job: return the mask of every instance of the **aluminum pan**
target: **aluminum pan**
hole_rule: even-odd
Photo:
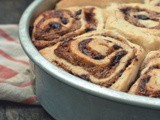
[[[24,50],[31,60],[42,69],[46,71],[49,74],[54,77],[58,80],[67,84],[73,87],[91,94],[96,96],[100,97],[114,101],[127,104],[139,106],[147,108],[159,109],[160,111],[160,99],[154,98],[145,97],[141,96],[133,95],[126,93],[109,89],[101,86],[90,83],[72,75],[61,69],[53,65],[42,56],[40,54],[34,46],[31,41],[31,39],[29,35],[29,25],[32,18],[33,20],[33,16],[37,16],[37,12],[34,11],[39,11],[38,14],[39,14],[47,8],[52,7],[50,6],[54,4],[46,4],[41,12],[41,9],[37,7],[44,3],[56,3],[56,0],[35,0],[26,10],[22,16],[19,26],[19,33],[20,41]]]

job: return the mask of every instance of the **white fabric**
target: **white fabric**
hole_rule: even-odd
[[[18,25],[0,25],[0,100],[5,100],[27,104],[37,104],[37,100],[34,91],[34,76],[30,70],[30,66],[28,57],[26,56],[21,47],[18,37]]]

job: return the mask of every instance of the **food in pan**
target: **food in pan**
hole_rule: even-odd
[[[107,31],[103,30],[102,32],[93,32],[84,34],[84,35],[73,38],[54,45],[41,50],[40,53],[51,62],[54,63],[69,72],[79,77],[97,84],[121,91],[127,91],[129,87],[133,82],[135,78],[142,60],[143,60],[144,54],[145,54],[143,49],[139,46],[129,42],[124,37],[113,31]]]
[[[97,7],[89,6],[91,7],[74,7],[63,9],[57,10],[53,10],[47,11],[38,17],[34,23],[34,27],[32,37],[33,42],[38,49],[41,49],[45,47],[53,45],[58,42],[81,34],[87,32],[95,30],[100,30],[104,28],[104,21],[102,9],[101,9]]]
[[[107,15],[106,24],[106,28],[111,29],[115,29],[119,32],[124,35],[132,42],[140,45],[144,47],[146,51],[155,50],[159,49],[160,47],[160,9],[159,9],[156,7],[148,5],[140,4],[124,4],[122,5],[113,5],[107,8],[106,15]]]
[[[160,0],[145,0],[145,3],[151,5],[156,6],[160,6]]]
[[[160,49],[160,11],[159,7],[148,4],[136,3],[129,3],[128,5],[126,0],[118,1],[120,0],[113,0],[117,4],[110,4],[111,0],[104,0],[98,4],[98,0],[96,0],[90,4],[86,2],[86,6],[84,6],[84,1],[70,2],[75,0],[69,0],[68,3],[64,0],[62,0],[57,6],[55,10],[50,10],[43,13],[36,19],[33,26],[32,39],[33,43],[42,55],[49,61],[70,73],[87,81],[109,88],[134,94],[152,97],[160,97],[159,92],[159,83],[160,75],[159,77],[160,51],[157,49]],[[131,0],[127,2],[137,2],[137,1]],[[121,5],[120,2],[126,3]],[[64,7],[63,7],[65,3],[67,5]],[[153,52],[152,50],[157,50]]]
[[[160,97],[160,50],[158,51],[153,51],[148,53],[142,65],[141,71],[139,76],[138,77],[138,78],[135,83],[131,88],[129,92],[129,93],[141,95],[155,97]]]
[[[85,5],[93,6],[97,6],[103,8],[107,8],[105,7],[113,3],[132,3],[130,2],[135,3],[143,3],[143,0],[61,0],[61,1],[57,3],[56,8],[58,9],[70,7],[77,6],[87,6]]]

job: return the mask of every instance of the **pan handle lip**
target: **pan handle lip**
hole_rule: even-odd
[[[25,52],[33,62],[50,75],[60,81],[71,86],[84,92],[86,92],[92,95],[117,102],[125,104],[133,105],[146,108],[159,109],[160,111],[160,99],[158,98],[153,98],[135,95],[130,94],[118,91],[117,91],[103,87],[86,81],[82,79],[72,75],[62,69],[55,66],[48,61],[41,55],[40,54],[32,43],[29,34],[29,23],[35,9],[46,0],[34,0],[25,11],[22,16],[19,23],[19,36],[22,47]]]

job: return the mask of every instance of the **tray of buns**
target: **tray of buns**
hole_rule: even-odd
[[[73,119],[75,120],[108,119],[130,119],[141,119],[147,120],[151,119],[158,120],[160,105],[160,0],[87,0],[89,1],[81,0],[40,0],[32,3],[24,13],[21,19],[19,33],[22,46],[34,65],[33,70],[36,76],[36,91],[40,102],[49,113],[56,118],[62,120],[69,120]],[[149,116],[143,117],[147,111],[148,111]]]

